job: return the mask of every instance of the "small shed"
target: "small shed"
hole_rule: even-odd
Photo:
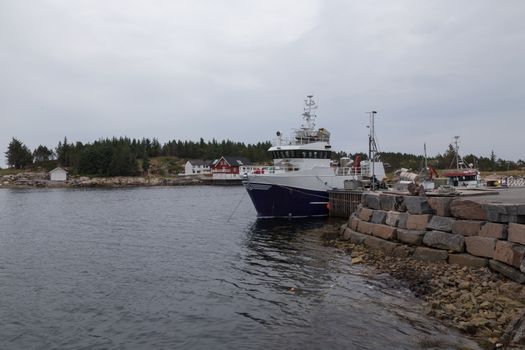
[[[67,181],[67,171],[64,169],[60,167],[57,167],[49,172],[51,182],[52,181]]]

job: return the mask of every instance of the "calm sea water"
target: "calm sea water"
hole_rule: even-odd
[[[423,315],[418,302],[405,289],[391,289],[383,279],[366,277],[363,266],[350,266],[350,256],[323,245],[323,232],[334,229],[339,223],[325,221],[257,221],[250,200],[241,187],[172,187],[104,190],[22,190],[0,189],[0,348],[5,349],[419,349],[432,344],[439,348],[453,348],[467,340],[451,333]]]

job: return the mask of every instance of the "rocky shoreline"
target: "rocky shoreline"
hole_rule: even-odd
[[[121,187],[156,186],[177,186],[200,185],[205,183],[199,177],[193,176],[176,176],[172,177],[150,176],[128,177],[73,177],[66,181],[51,181],[47,179],[47,173],[42,172],[22,173],[5,175],[0,178],[0,188],[79,188],[100,187],[104,188]]]
[[[523,349],[525,345],[525,336],[522,316],[525,311],[525,289],[522,285],[493,272],[485,267],[477,268],[426,261],[388,255],[381,251],[340,239],[333,239],[327,243],[351,255],[353,264],[365,264],[368,268],[367,273],[374,275],[386,273],[390,275],[403,286],[409,288],[417,298],[421,299],[428,315],[438,319],[446,325],[455,328],[472,337],[485,349]]]
[[[428,314],[476,338],[487,349],[501,348],[514,349],[525,349],[525,204],[522,197],[507,202],[437,196],[431,197],[382,192],[363,194],[361,202],[346,224],[341,226],[335,245],[351,253],[353,263],[366,263],[380,273],[389,273],[411,289],[427,306]]]

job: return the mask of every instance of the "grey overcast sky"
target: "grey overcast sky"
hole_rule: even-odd
[[[489,156],[492,150],[501,158],[516,160],[525,158],[525,0],[490,1],[478,0],[368,0],[111,0],[1,0],[0,8],[0,164],[5,167],[3,156],[11,137],[17,137],[32,149],[41,144],[54,148],[66,135],[70,141],[91,142],[100,138],[118,136],[158,138],[162,143],[170,140],[227,139],[250,143],[273,139],[277,129],[286,134],[299,125],[304,95],[315,94],[319,105],[317,125],[331,130],[333,149],[353,152],[367,150],[367,111],[377,110],[376,130],[381,150],[422,154],[425,141],[430,155],[444,152],[455,135],[461,135],[461,152]]]

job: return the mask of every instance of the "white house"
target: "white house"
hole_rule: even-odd
[[[51,182],[52,181],[66,181],[67,179],[67,171],[60,167],[57,167],[49,172]]]
[[[211,172],[211,170],[210,161],[200,160],[188,160],[185,165],[185,175],[206,174],[212,173]]]

